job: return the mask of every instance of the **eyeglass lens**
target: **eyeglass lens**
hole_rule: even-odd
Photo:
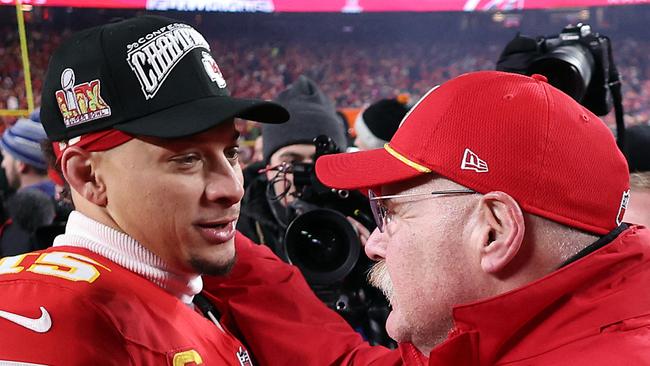
[[[383,228],[385,212],[385,208],[379,204],[379,200],[373,200],[376,196],[372,190],[368,190],[368,194],[371,210],[376,224],[379,231],[383,233]]]

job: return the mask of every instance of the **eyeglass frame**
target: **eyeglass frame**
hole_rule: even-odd
[[[445,190],[423,193],[415,193],[399,194],[379,196],[375,195],[372,189],[368,189],[368,196],[371,209],[377,227],[382,234],[385,227],[390,221],[388,214],[388,210],[385,205],[379,203],[384,199],[389,199],[420,196],[441,196],[457,194],[474,194],[478,192],[467,188],[463,189]]]

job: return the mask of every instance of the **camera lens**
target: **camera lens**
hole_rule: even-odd
[[[316,209],[299,216],[291,222],[285,234],[284,247],[286,255],[291,263],[299,267],[309,282],[316,284],[331,284],[341,280],[351,272],[358,260],[360,253],[360,244],[356,233],[351,225],[343,215],[336,211],[328,209]]]
[[[594,66],[593,56],[585,47],[577,43],[576,44],[560,46],[554,49],[550,52],[532,63],[527,74],[532,74],[536,73],[544,75],[548,78],[550,84],[561,90],[579,102],[584,97],[591,79]]]
[[[343,242],[346,238],[338,233],[336,228],[322,227],[314,227],[300,231],[296,239],[295,251],[295,255],[301,259],[301,264],[311,269],[318,271],[329,271],[334,270],[339,267],[345,262],[349,248],[347,243]]]

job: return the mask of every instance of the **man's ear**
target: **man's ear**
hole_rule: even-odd
[[[61,160],[61,166],[64,177],[72,189],[87,200],[99,206],[103,206],[107,205],[106,187],[104,183],[98,179],[95,171],[96,163],[92,158],[91,153],[75,146],[71,146],[64,151]]]
[[[29,166],[25,163],[19,160],[15,160],[16,165],[16,169],[19,173],[23,174],[26,173],[29,168]]]
[[[524,238],[525,226],[523,215],[518,203],[508,194],[501,192],[489,192],[482,197],[479,203],[476,231],[480,244],[479,250],[481,268],[487,273],[495,274],[502,270],[515,258],[521,247]]]

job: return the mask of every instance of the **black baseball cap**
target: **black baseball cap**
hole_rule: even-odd
[[[60,141],[90,133],[111,128],[131,134],[167,138],[183,137],[199,133],[235,117],[267,123],[282,123],[290,118],[287,110],[275,103],[258,100],[232,98],[226,87],[226,81],[211,54],[208,42],[198,31],[181,21],[159,16],[142,16],[83,30],[64,41],[51,57],[42,92],[41,120],[51,141]]]

